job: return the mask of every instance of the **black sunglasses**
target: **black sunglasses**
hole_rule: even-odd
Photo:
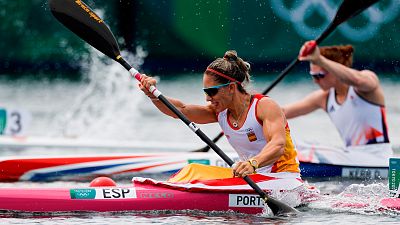
[[[309,73],[312,77],[313,79],[317,80],[322,79],[326,76],[326,72],[321,71],[317,72],[314,72],[310,71]]]
[[[215,96],[218,92],[219,88],[229,85],[232,82],[229,82],[225,84],[222,84],[206,88],[203,88],[203,90],[207,96],[208,95],[210,97],[211,97]]]

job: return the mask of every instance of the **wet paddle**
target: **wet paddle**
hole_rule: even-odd
[[[141,74],[124,60],[120,54],[119,47],[112,33],[100,17],[99,17],[85,4],[79,0],[49,0],[50,9],[56,19],[73,32],[88,43],[126,68],[135,79],[140,80]],[[234,162],[213,142],[192,122],[185,117],[178,109],[168,101],[156,87],[152,86],[148,89],[164,104],[173,112],[195,133],[208,145],[230,166],[232,166]],[[267,195],[250,177],[247,176],[243,179],[256,191],[269,207],[275,215],[280,215],[297,213],[298,211],[282,202]]]
[[[349,19],[357,15],[363,11],[370,6],[379,1],[380,0],[343,0],[342,4],[340,5],[336,14],[333,20],[320,36],[315,40],[312,45],[307,46],[305,53],[309,53],[313,51],[316,46],[320,43],[333,32],[336,27],[344,22]],[[278,77],[262,92],[263,96],[270,92],[272,88],[273,88],[300,62],[297,57],[278,75]],[[210,148],[208,145],[200,149],[192,151],[194,152],[208,152]],[[215,144],[223,135],[223,132],[221,132],[212,140]]]

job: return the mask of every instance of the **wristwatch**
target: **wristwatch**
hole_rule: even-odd
[[[255,173],[256,169],[258,169],[259,167],[259,165],[257,160],[253,158],[250,158],[252,159],[248,159],[250,160],[248,161],[253,168]]]

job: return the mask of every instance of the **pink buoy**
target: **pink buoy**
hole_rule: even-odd
[[[116,186],[116,185],[115,181],[108,177],[98,177],[94,179],[93,179],[90,184],[89,186],[92,187],[105,187]]]

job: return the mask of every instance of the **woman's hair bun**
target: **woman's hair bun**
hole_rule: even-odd
[[[230,50],[225,53],[223,58],[228,61],[237,61],[238,57],[237,56],[237,52],[233,50]]]

